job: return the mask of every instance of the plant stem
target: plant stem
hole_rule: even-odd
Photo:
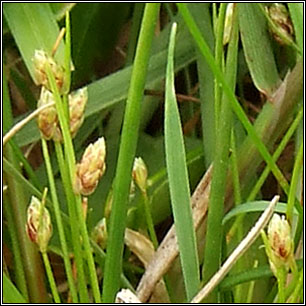
[[[61,303],[61,301],[58,292],[53,274],[49,260],[47,253],[48,252],[42,252],[42,255],[46,271],[50,286],[55,303]]]
[[[64,140],[65,153],[67,161],[69,171],[69,175],[70,179],[69,185],[72,186],[72,182],[74,178],[76,165],[74,151],[71,136],[69,131],[68,120],[65,114],[64,106],[61,98],[53,75],[51,69],[49,65],[47,65],[47,74],[56,103],[56,107],[59,118],[61,128]],[[75,201],[74,201],[76,209],[77,217],[79,224],[83,240],[85,244],[85,253],[90,272],[90,278],[95,301],[98,303],[100,302],[100,295],[97,276],[95,272],[94,273],[95,267],[92,251],[91,252],[88,236],[85,220],[82,213],[81,206],[81,200],[79,196],[75,196]]]
[[[301,170],[303,169],[303,153],[304,155],[303,146],[303,141],[302,141],[297,154],[295,161],[289,192],[286,214],[287,219],[291,225],[292,222],[293,210],[295,202],[296,195],[296,191],[300,177]]]
[[[149,234],[155,250],[158,248],[158,242],[154,227],[150,206],[150,200],[147,194],[147,192],[143,192],[142,195],[144,204],[144,208],[147,226],[148,228]]]
[[[90,245],[88,233],[84,216],[82,209],[82,207],[81,196],[76,196],[76,204],[77,214],[84,245],[85,255],[86,255],[90,278],[94,297],[96,303],[101,303],[101,296],[98,281],[96,270],[91,247]]]
[[[78,303],[78,298],[77,293],[74,282],[70,260],[65,236],[64,229],[60,212],[60,208],[56,190],[54,178],[47,145],[46,141],[42,138],[42,145],[43,153],[45,161],[47,173],[49,181],[51,196],[58,229],[59,237],[63,254],[63,258],[66,272],[68,281],[69,288],[71,293],[73,303]]]
[[[84,271],[83,258],[82,247],[80,241],[80,233],[78,225],[77,216],[75,206],[75,197],[72,191],[72,187],[71,183],[69,179],[69,170],[67,165],[65,162],[62,150],[61,143],[55,143],[55,148],[60,170],[64,188],[65,190],[68,208],[72,239],[74,252],[74,256],[77,268],[77,272],[78,280],[80,295],[80,302],[88,302],[89,298],[87,288],[87,283],[85,277]]]
[[[121,140],[114,187],[114,196],[110,221],[110,227],[104,278],[103,285],[103,302],[110,303],[114,301],[117,292],[119,288],[120,276],[122,269],[122,258],[124,242],[124,234],[126,219],[126,205],[130,187],[132,167],[136,149],[140,119],[141,103],[143,95],[145,82],[150,54],[151,45],[154,34],[155,25],[159,10],[160,3],[147,3],[145,9],[140,32],[131,79],[131,82],[127,101]]]
[[[230,142],[232,118],[231,108],[227,96],[223,95],[222,103],[217,135],[215,151],[214,167],[211,185],[210,200],[210,207],[208,211],[207,227],[206,242],[204,256],[205,259],[202,272],[204,281],[208,281],[218,269],[221,262],[222,228],[222,218],[224,210],[224,201],[228,164],[228,154],[230,146]],[[234,87],[236,82],[238,39],[238,28],[237,19],[233,17],[233,27],[232,38],[230,41],[227,58],[226,69],[226,80]],[[207,301],[213,302],[217,302],[217,291],[214,290]]]
[[[282,303],[281,304],[285,303],[285,282],[286,274],[287,274],[284,268],[282,267],[280,268],[278,268],[276,274],[278,285],[278,303]]]

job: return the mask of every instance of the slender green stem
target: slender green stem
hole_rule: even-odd
[[[298,279],[296,283],[295,281],[295,284],[293,292],[289,298],[287,302],[292,303],[303,303],[302,296],[303,296],[302,292],[303,292],[304,279],[303,268],[302,268],[299,274],[299,278]]]
[[[155,249],[157,249],[158,245],[158,242],[155,230],[150,207],[150,200],[147,194],[147,192],[143,192],[142,195],[144,204],[144,208],[147,225],[150,237]]]
[[[222,101],[220,117],[216,142],[214,165],[211,187],[210,198],[210,209],[208,210],[207,227],[206,242],[204,256],[205,259],[202,272],[204,281],[208,281],[219,268],[221,259],[222,231],[222,220],[224,209],[224,201],[226,182],[228,167],[228,155],[230,146],[230,142],[232,119],[232,114],[230,104],[227,96],[224,95]],[[234,15],[233,18],[233,34],[229,44],[226,66],[226,78],[231,85],[231,87],[234,87],[236,82],[237,60],[238,44],[238,22]],[[206,301],[217,302],[217,290],[214,290]]]
[[[227,4],[228,3],[221,3],[217,20],[216,33],[216,41],[215,54],[216,66],[217,64],[220,69],[222,69],[222,64],[224,59],[223,56],[223,38],[225,15]],[[215,81],[215,123],[216,133],[217,135],[218,128],[218,124],[220,113],[221,107],[222,89],[219,83]]]
[[[241,203],[242,203],[241,188],[239,178],[239,174],[238,163],[236,146],[235,135],[234,129],[232,129],[231,138],[231,159],[230,157],[231,163],[231,169],[233,177],[234,196],[235,200],[235,204],[237,205]]]
[[[76,288],[74,283],[71,265],[69,257],[68,249],[65,236],[64,229],[60,212],[60,207],[56,191],[55,183],[49,154],[47,145],[46,141],[42,138],[42,145],[43,153],[45,161],[47,173],[49,181],[50,189],[57,225],[63,256],[64,263],[68,281],[69,288],[70,290],[73,303],[78,303],[78,298]]]
[[[103,285],[103,302],[108,303],[112,303],[119,288],[120,275],[122,268],[123,243],[126,220],[126,207],[130,186],[132,167],[136,149],[140,119],[141,104],[144,88],[150,54],[151,45],[154,34],[155,25],[159,10],[160,3],[147,3],[146,5],[141,27],[133,68],[130,87],[127,100],[121,140],[114,187],[114,196],[110,221],[109,242],[107,248],[107,256],[105,264],[105,271]]]
[[[85,278],[84,269],[83,259],[82,246],[80,242],[80,233],[78,225],[77,215],[75,205],[75,197],[72,191],[72,187],[71,183],[69,179],[69,170],[64,158],[61,144],[55,141],[55,146],[56,154],[63,182],[63,185],[65,189],[66,196],[68,208],[72,239],[73,243],[74,255],[77,268],[78,283],[79,287],[80,297],[80,302],[89,302],[89,298],[87,288],[87,283]]]
[[[88,232],[82,208],[81,196],[75,196],[77,197],[76,202],[77,214],[84,245],[84,249],[86,257],[89,270],[89,274],[91,282],[93,294],[96,303],[101,303],[101,296],[98,281],[98,279],[95,267],[92,250],[90,245]]]
[[[48,79],[51,85],[52,91],[54,95],[56,103],[56,107],[64,140],[65,153],[69,169],[69,174],[71,182],[73,181],[75,173],[75,158],[73,146],[68,124],[61,98],[53,75],[49,66],[47,66],[47,73]],[[82,236],[84,242],[85,252],[90,273],[90,278],[95,301],[98,303],[100,302],[100,292],[98,284],[97,276],[95,272],[95,266],[92,251],[91,252],[88,236],[85,220],[82,213],[81,206],[81,200],[79,196],[75,196],[75,201],[76,211]],[[69,184],[72,186],[72,183]]]
[[[278,268],[276,274],[278,285],[278,303],[282,303],[281,304],[285,303],[285,282],[286,274],[285,268],[281,267],[282,268]]]
[[[287,208],[286,213],[287,220],[291,223],[292,223],[293,211],[296,195],[296,191],[300,177],[300,174],[303,167],[303,153],[304,155],[303,146],[303,141],[300,145],[295,161],[289,192]]]
[[[70,90],[71,78],[71,36],[70,19],[69,10],[67,10],[66,13],[66,17],[65,21],[66,25],[65,46],[65,62],[64,60],[65,68],[65,85],[64,83],[65,89],[65,94],[68,94]]]
[[[255,282],[254,280],[250,282],[248,290],[246,299],[246,303],[251,304],[253,299],[254,293]],[[255,260],[253,267],[255,270],[258,266],[258,260]]]
[[[42,252],[42,256],[46,271],[48,279],[52,293],[55,303],[61,303],[61,302],[57,288],[53,274],[49,260],[47,253],[48,252]]]

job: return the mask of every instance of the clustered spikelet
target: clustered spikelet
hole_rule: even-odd
[[[58,119],[57,112],[55,106],[56,105],[53,105],[43,110],[39,113],[37,123],[38,121],[38,126],[43,136],[46,140],[48,140],[52,139],[56,131],[58,123]],[[52,93],[44,87],[42,87],[40,97],[38,101],[38,107],[54,102],[54,98]]]
[[[73,139],[81,126],[84,120],[84,113],[86,105],[88,100],[88,96],[87,87],[80,89],[73,93],[72,93],[68,96],[69,104],[69,108],[70,122],[69,120],[70,132]]]
[[[84,120],[84,113],[88,98],[87,87],[85,87],[76,91],[68,96],[69,106],[69,125],[71,137],[74,138],[82,124]],[[57,112],[55,106],[55,104],[41,111],[38,116],[38,126],[44,138],[47,140],[53,139],[55,141],[63,141],[62,133],[60,127]],[[44,87],[42,87],[41,92],[40,98],[38,102],[38,107],[48,104],[55,101],[52,93]]]
[[[86,149],[82,157],[81,161],[77,164],[76,169],[76,173],[74,183],[74,191],[76,194],[89,195],[95,190],[99,180],[105,171],[106,167],[105,163],[106,149],[104,137],[100,137],[94,144],[90,144]]]
[[[30,204],[27,210],[27,216],[26,231],[31,241],[37,244],[41,252],[46,252],[49,241],[52,235],[52,225],[50,216],[49,211],[44,207],[40,207],[43,205],[39,199],[34,196],[32,196]],[[39,223],[41,219],[41,224]]]
[[[146,192],[147,184],[147,179],[148,173],[147,168],[142,158],[140,157],[136,158],[135,158],[132,172],[132,176],[135,182],[142,192]]]
[[[60,65],[50,56],[44,51],[42,50],[35,50],[34,56],[33,59],[32,58],[35,70],[35,80],[37,85],[41,85],[51,90],[46,71],[47,69],[47,65],[48,63],[50,67],[55,79],[58,88],[61,93],[64,84],[65,72],[64,68]]]
[[[269,250],[267,252],[269,259],[270,265],[273,272],[276,273],[277,268],[283,267],[288,268],[290,263],[290,258],[293,253],[293,241],[291,237],[291,229],[289,224],[284,215],[281,218],[278,214],[274,214],[269,224],[268,228],[268,232]]]
[[[265,246],[266,253],[269,260],[269,263],[272,271],[276,277],[279,277],[279,273],[283,273],[283,271],[287,271],[295,266],[294,255],[294,245],[293,240],[291,236],[291,228],[289,224],[284,215],[282,216],[274,214],[268,226],[267,235],[262,229],[262,238],[264,242]]]

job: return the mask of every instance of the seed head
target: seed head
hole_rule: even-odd
[[[57,63],[55,61],[52,57],[48,55],[45,51],[41,50],[35,50],[34,56],[32,60],[34,65],[35,71],[35,79],[36,85],[42,85],[46,87],[50,90],[51,90],[46,71],[47,67],[47,63],[49,63],[50,67],[55,79],[58,88],[61,93],[63,87],[65,75],[64,68]]]
[[[134,163],[132,174],[132,176],[137,185],[143,193],[144,191],[145,193],[147,186],[147,179],[148,173],[147,168],[144,162],[141,157],[137,157],[139,158],[135,158]]]
[[[87,87],[80,89],[75,92],[70,94],[69,97],[69,102],[70,124],[70,132],[73,139],[81,126],[84,120],[84,113],[86,105],[88,100],[88,96]]]
[[[56,132],[58,123],[58,118],[56,109],[54,105],[53,105],[41,111],[38,116],[38,126],[43,136],[46,140],[48,140],[52,138]],[[39,97],[38,103],[38,107],[48,104],[52,102],[56,102],[54,100],[53,94],[43,86],[41,90],[40,99]]]
[[[80,162],[76,167],[76,174],[74,184],[74,191],[76,194],[89,195],[95,190],[99,180],[105,171],[106,167],[105,162],[106,149],[104,137],[100,137],[94,144],[90,144],[86,149]]]
[[[38,245],[41,252],[46,252],[49,241],[52,235],[52,225],[50,216],[49,212],[45,207],[41,207],[42,205],[41,201],[34,196],[32,196],[30,204],[27,211],[27,216],[26,231],[30,240]]]
[[[288,222],[283,215],[281,218],[278,214],[274,214],[269,224],[268,229],[268,238],[270,249],[271,247],[270,256],[268,253],[271,268],[274,273],[277,268],[284,266],[288,268],[289,264],[290,257],[293,253],[293,241],[291,237],[291,230],[290,226]]]

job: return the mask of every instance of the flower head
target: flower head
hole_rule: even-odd
[[[140,157],[136,158],[135,157],[134,164],[132,174],[132,176],[137,185],[143,193],[144,191],[145,193],[147,186],[147,179],[148,173],[147,168],[142,158]]]
[[[40,112],[38,116],[37,123],[38,121],[38,126],[44,138],[47,140],[52,139],[55,134],[57,129],[58,121],[57,111],[56,110],[55,105],[48,107]],[[53,94],[43,86],[41,90],[40,98],[39,98],[37,107],[40,107],[47,104],[54,102],[55,102]]]
[[[81,126],[84,120],[84,113],[86,105],[88,100],[88,96],[87,87],[80,89],[75,92],[70,94],[68,98],[69,100],[69,106],[70,122],[69,121],[70,128],[70,132],[73,139]]]
[[[37,85],[42,85],[51,90],[46,71],[47,69],[47,65],[48,63],[50,67],[55,79],[57,86],[60,92],[62,89],[64,84],[65,72],[63,67],[57,63],[55,61],[52,57],[48,55],[45,51],[41,50],[35,50],[34,56],[32,60],[34,65],[35,71],[35,81]]]
[[[293,241],[291,237],[291,230],[290,226],[288,222],[283,215],[281,218],[279,214],[274,214],[268,226],[268,233],[267,231],[268,236],[269,248],[268,255],[271,267],[274,272],[280,267],[285,266],[283,267],[288,267],[289,265],[290,256],[293,254]]]
[[[34,196],[32,196],[30,204],[27,211],[27,218],[26,229],[28,236],[30,240],[38,245],[41,252],[46,252],[49,241],[52,235],[52,225],[50,216],[49,212],[45,207],[41,208],[42,204],[41,201]]]
[[[76,168],[76,172],[74,184],[74,191],[76,194],[89,195],[95,190],[99,180],[104,173],[106,168],[105,162],[106,150],[105,141],[103,137],[100,137],[94,144],[90,144],[86,149],[82,157],[81,161],[77,164]]]

